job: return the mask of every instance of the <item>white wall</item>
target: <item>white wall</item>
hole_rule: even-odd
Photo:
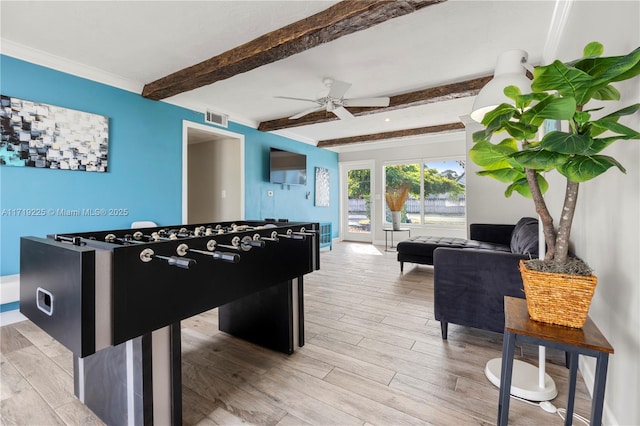
[[[211,187],[210,182],[215,182],[214,169],[211,165],[215,163],[215,142],[204,142],[189,145],[188,152],[188,160],[189,164],[188,173],[188,211],[189,215],[188,222],[193,223],[198,223],[214,221],[216,204]]]
[[[373,217],[372,229],[374,243],[383,243],[385,235],[382,229],[384,198],[382,191],[384,190],[384,179],[383,168],[385,162],[421,160],[438,160],[450,158],[466,159],[465,132],[451,132],[437,135],[426,135],[409,139],[392,141],[381,144],[367,144],[366,149],[347,150],[339,152],[339,162],[374,161],[375,166],[372,172],[373,186],[375,192],[372,196],[372,208],[376,213]],[[465,238],[468,234],[465,228],[437,227],[415,224],[407,224],[411,229],[411,236],[424,235],[439,235]]]
[[[240,168],[240,145],[236,139],[218,139],[189,145],[188,152],[189,163],[188,174],[188,204],[189,223],[198,223],[233,220],[241,216],[241,191],[240,184],[237,178],[237,172]]]
[[[572,238],[576,253],[591,265],[599,279],[590,312],[591,317],[616,350],[610,361],[607,382],[604,424],[640,425],[640,330],[640,140],[617,142],[606,150],[606,154],[615,157],[627,170],[626,175],[613,168],[594,180],[581,185]],[[605,56],[627,54],[640,46],[640,2],[595,2],[579,1],[574,3],[558,53],[559,59],[566,61],[579,57],[585,44],[595,39],[605,46]],[[621,102],[617,108],[607,107],[608,112],[640,101],[640,77],[632,81],[615,84],[622,94]],[[596,363],[590,358],[582,357],[581,370],[587,382],[592,383]],[[620,120],[624,125],[640,130],[640,117],[637,112],[633,117]]]

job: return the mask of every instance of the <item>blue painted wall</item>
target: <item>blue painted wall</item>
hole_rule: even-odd
[[[182,120],[204,124],[202,113],[155,101],[148,100],[137,94],[5,56],[0,54],[0,92],[6,95],[102,115],[109,116],[109,172],[99,173],[0,166],[0,264],[0,275],[19,274],[19,237],[28,235],[39,236],[56,233],[126,228],[135,220],[152,220],[162,225],[180,224],[181,220],[182,138]],[[231,122],[228,131],[245,134],[245,215],[247,219],[262,219],[272,217],[333,223],[333,235],[338,236],[338,157],[336,153]],[[288,189],[268,182],[269,150],[271,146],[307,154],[307,186],[292,186]],[[329,168],[331,178],[331,202],[328,208],[314,207],[314,170],[316,166]],[[59,210],[106,209],[107,215],[95,216],[63,216]],[[110,209],[127,209],[127,215],[109,215]],[[269,189],[275,193],[273,197],[266,196]],[[35,212],[44,216],[28,215]]]

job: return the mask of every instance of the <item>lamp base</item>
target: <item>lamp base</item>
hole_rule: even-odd
[[[555,383],[551,377],[545,373],[544,388],[540,387],[538,381],[539,370],[535,366],[519,360],[514,360],[513,364],[512,381],[510,394],[530,401],[548,401],[554,399],[558,393]],[[502,358],[496,358],[488,361],[485,367],[485,374],[491,383],[500,388],[501,367]]]

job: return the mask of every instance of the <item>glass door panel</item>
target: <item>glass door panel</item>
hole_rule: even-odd
[[[343,182],[347,186],[344,190],[345,198],[345,207],[343,210],[343,223],[347,225],[344,228],[344,240],[372,242],[371,226],[372,222],[371,211],[371,185],[372,179],[370,167],[361,167],[353,166],[345,168],[345,178]]]

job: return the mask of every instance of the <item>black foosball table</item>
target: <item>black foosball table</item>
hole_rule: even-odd
[[[74,353],[74,394],[108,425],[182,424],[181,346],[180,321],[211,309],[218,308],[219,330],[271,349],[290,354],[304,342],[303,276],[319,268],[319,223],[240,221],[219,223],[61,234],[21,238],[20,269],[20,312]]]

